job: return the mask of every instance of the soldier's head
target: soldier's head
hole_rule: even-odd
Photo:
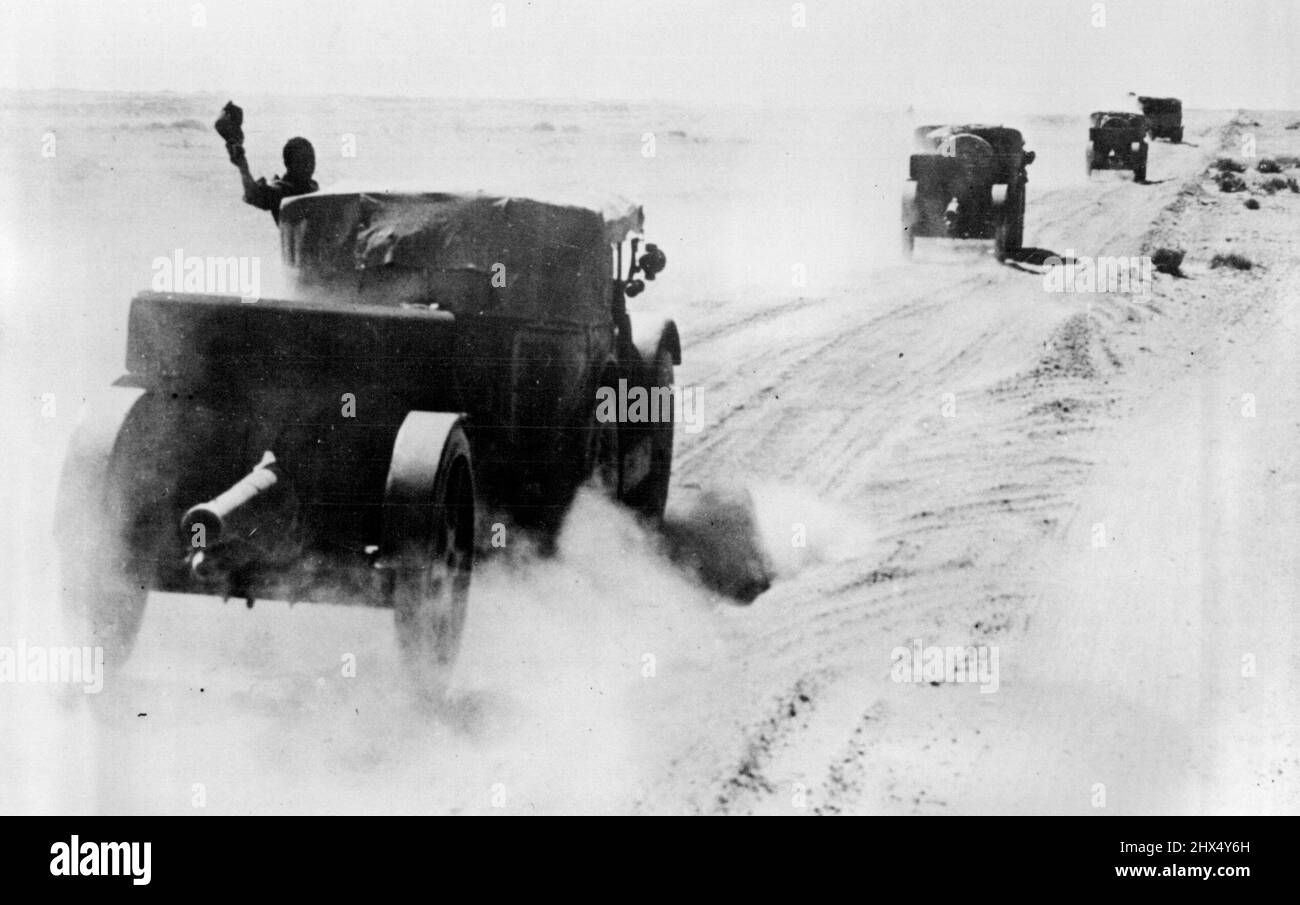
[[[315,163],[314,148],[307,139],[300,137],[295,137],[288,140],[283,149],[283,159],[286,170],[286,176],[296,181],[305,181],[310,180],[314,172]]]

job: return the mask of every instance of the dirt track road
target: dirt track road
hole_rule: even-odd
[[[734,719],[736,698],[749,697],[752,716],[733,736],[711,734],[690,747],[691,767],[676,764],[655,807],[670,808],[683,773],[710,778],[695,786],[695,807],[721,812],[1091,812],[1295,811],[1295,793],[1279,794],[1296,768],[1295,554],[1297,405],[1294,212],[1268,221],[1275,245],[1242,242],[1240,198],[1199,195],[1188,183],[1220,141],[1222,122],[1206,118],[1188,133],[1193,147],[1155,147],[1150,187],[1109,174],[1031,195],[1027,242],[1065,255],[1133,255],[1170,232],[1224,248],[1277,256],[1267,275],[1235,283],[1203,268],[1185,282],[1159,277],[1151,300],[1045,293],[1040,278],[1009,268],[942,258],[888,272],[861,294],[787,306],[757,319],[725,312],[692,350],[692,368],[723,417],[682,452],[682,480],[701,484],[755,471],[837,501],[853,514],[829,519],[786,499],[767,514],[789,541],[795,524],[807,524],[811,558],[856,519],[870,527],[871,551],[809,566],[759,600],[739,647],[740,666],[716,717]],[[972,686],[894,684],[889,679],[890,651],[919,637],[936,646],[997,645],[1002,679],[997,692],[983,696]],[[1269,397],[1269,415],[1242,416],[1246,393]],[[1244,657],[1260,664],[1254,678],[1242,678]]]
[[[679,435],[672,510],[681,519],[703,490],[731,483],[750,487],[778,578],[750,607],[721,602],[675,569],[633,525],[595,501],[580,502],[555,560],[486,568],[478,578],[456,701],[436,718],[412,709],[396,692],[395,644],[386,613],[342,607],[227,604],[155,594],[126,691],[94,706],[25,699],[15,714],[25,739],[8,753],[33,781],[0,791],[0,810],[193,812],[200,787],[207,811],[853,813],[1094,812],[1297,811],[1297,759],[1296,516],[1298,465],[1295,285],[1300,196],[1269,198],[1252,235],[1236,198],[1199,193],[1195,178],[1221,140],[1228,115],[1192,117],[1186,146],[1156,145],[1147,187],[1109,173],[1085,184],[1081,172],[1032,181],[1025,241],[1062,254],[1131,256],[1168,239],[1189,248],[1188,280],[1158,276],[1150,299],[1046,293],[1034,268],[999,267],[989,255],[938,252],[886,270],[861,289],[783,301],[707,300],[677,315],[688,349],[677,382],[702,394],[705,428]],[[891,653],[913,643],[998,647],[997,692],[965,684],[892,682]],[[1247,275],[1206,270],[1205,260],[1231,234],[1268,265]],[[1254,394],[1255,417],[1242,416],[1243,394]],[[339,676],[348,655],[358,664],[356,678]]]

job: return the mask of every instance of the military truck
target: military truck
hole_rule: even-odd
[[[674,322],[630,313],[628,303],[666,266],[663,251],[642,241],[643,213],[637,205],[428,190],[340,189],[285,200],[279,223],[283,259],[295,282],[287,297],[249,301],[225,295],[142,292],[130,303],[125,373],[90,405],[72,440],[61,481],[57,522],[65,607],[104,651],[110,669],[128,657],[151,591],[302,601],[356,602],[393,609],[401,650],[417,689],[436,696],[445,688],[465,621],[472,568],[492,529],[553,532],[579,486],[588,480],[650,521],[663,515],[674,453],[671,384],[682,350]],[[597,398],[603,388],[649,394],[661,402],[656,418],[601,418]]]
[[[1103,112],[1092,112],[1090,119],[1089,140],[1086,147],[1087,173],[1090,177],[1094,170],[1115,169],[1132,171],[1136,182],[1146,182],[1148,150],[1147,136],[1149,125],[1144,115],[1124,112]]]
[[[1158,98],[1138,95],[1137,100],[1142,113],[1149,123],[1149,133],[1153,139],[1164,138],[1174,143],[1181,143],[1183,139],[1182,104],[1178,98],[1168,97]]]
[[[911,257],[917,238],[993,241],[999,261],[1014,255],[1023,245],[1026,169],[1036,157],[1033,151],[1026,151],[1021,133],[1009,127],[984,125],[926,125],[915,130],[916,152],[910,156],[909,179],[903,191],[902,236],[905,255]]]

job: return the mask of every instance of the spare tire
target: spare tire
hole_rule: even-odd
[[[970,133],[955,133],[944,138],[939,145],[940,155],[958,159],[973,170],[991,172],[993,162],[996,156],[990,143],[976,134]]]

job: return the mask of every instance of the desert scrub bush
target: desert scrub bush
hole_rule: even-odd
[[[1246,184],[1244,180],[1234,172],[1221,172],[1213,178],[1221,192],[1231,193],[1244,191],[1246,188]]]
[[[1211,167],[1218,170],[1222,173],[1242,173],[1247,169],[1246,164],[1229,157],[1220,157],[1215,160]]]
[[[1245,200],[1244,205],[1247,209],[1256,210],[1260,209],[1260,204],[1258,200],[1254,198],[1249,198]]]
[[[1282,170],[1300,167],[1300,157],[1289,155],[1279,155],[1272,158]]]
[[[1157,272],[1163,273],[1175,276],[1182,276],[1181,265],[1186,253],[1182,250],[1160,247],[1152,255],[1152,265]]]
[[[1253,267],[1253,262],[1244,256],[1234,252],[1232,253],[1221,253],[1215,254],[1211,260],[1210,265],[1210,269],[1217,269],[1223,267],[1239,270],[1251,270]]]
[[[1283,168],[1277,160],[1270,158],[1261,158],[1256,165],[1258,172],[1262,174],[1282,173]]]
[[[1276,175],[1261,181],[1260,188],[1267,193],[1271,195],[1280,190],[1288,189],[1291,184],[1295,182],[1294,178],[1289,179],[1285,177]]]

